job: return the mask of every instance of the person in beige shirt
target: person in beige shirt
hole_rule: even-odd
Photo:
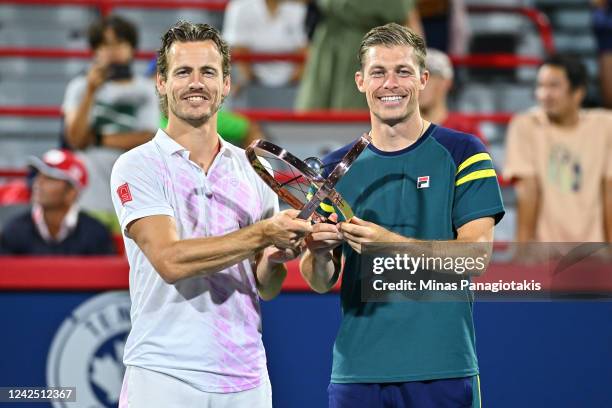
[[[548,58],[538,70],[535,93],[538,106],[513,118],[508,128],[504,177],[513,180],[517,195],[517,241],[522,242],[532,241],[549,242],[610,242],[612,237],[612,112],[602,109],[580,109],[586,93],[587,74],[584,65],[574,58],[557,55]]]

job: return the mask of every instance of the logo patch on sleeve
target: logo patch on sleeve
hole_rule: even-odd
[[[117,189],[117,193],[119,197],[122,204],[123,206],[127,202],[132,201],[132,196],[129,187],[128,183],[126,182],[118,187]]]

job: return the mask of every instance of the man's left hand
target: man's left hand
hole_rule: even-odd
[[[346,241],[356,252],[361,253],[361,244],[372,242],[398,242],[401,238],[399,235],[395,234],[384,228],[374,223],[363,220],[357,217],[353,217],[349,222],[343,222],[339,224],[339,230],[342,236]]]

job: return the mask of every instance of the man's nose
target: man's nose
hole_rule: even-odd
[[[388,89],[392,89],[398,86],[397,78],[395,74],[396,73],[388,73],[383,84],[384,88]]]
[[[197,72],[193,72],[191,76],[191,80],[189,85],[190,89],[200,89],[204,88],[203,80],[203,76],[201,73]]]

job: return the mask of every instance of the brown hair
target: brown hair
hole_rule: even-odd
[[[376,46],[380,45],[389,47],[394,46],[411,46],[415,51],[416,61],[421,71],[425,70],[426,45],[424,39],[419,35],[404,26],[394,23],[390,23],[385,25],[376,27],[370,30],[363,38],[359,50],[358,56],[361,69],[363,70],[365,59],[365,55],[370,48]]]
[[[133,23],[126,19],[116,15],[112,15],[106,17],[91,24],[88,29],[88,41],[91,49],[95,50],[103,44],[104,40],[104,32],[109,28],[111,29],[119,40],[129,43],[132,48],[136,49],[138,45],[138,35],[136,27]]]
[[[230,54],[229,47],[226,42],[222,39],[221,35],[217,29],[207,24],[196,24],[183,20],[179,20],[176,24],[169,29],[161,38],[161,46],[157,54],[157,70],[163,79],[167,79],[168,61],[167,55],[172,45],[176,42],[184,42],[213,41],[222,57],[222,69],[223,77],[226,78],[230,73]],[[160,95],[160,108],[162,112],[166,117],[168,116],[167,105],[167,97]]]

